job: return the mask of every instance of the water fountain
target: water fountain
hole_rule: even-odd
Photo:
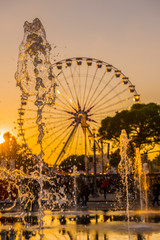
[[[120,152],[121,160],[118,167],[119,168],[119,172],[121,176],[123,186],[125,187],[126,202],[126,206],[127,220],[128,226],[129,240],[130,238],[130,234],[129,217],[130,219],[129,212],[129,189],[128,191],[129,186],[128,177],[130,173],[131,175],[132,169],[132,164],[130,159],[127,154],[127,152],[129,140],[127,137],[126,131],[123,129],[120,136]]]
[[[126,213],[122,211],[96,211],[82,210],[78,211],[77,202],[77,171],[74,167],[73,176],[66,179],[61,176],[50,176],[43,174],[44,162],[44,149],[43,145],[45,125],[43,121],[43,108],[46,106],[54,106],[55,100],[55,95],[56,77],[53,72],[50,60],[50,55],[51,47],[46,38],[45,30],[39,19],[35,19],[32,23],[25,22],[24,27],[24,38],[20,47],[16,76],[17,84],[21,90],[21,106],[19,110],[19,117],[18,122],[21,129],[20,134],[24,140],[24,133],[21,127],[24,123],[22,117],[24,113],[23,105],[28,104],[26,100],[31,99],[36,107],[36,123],[38,131],[37,142],[38,143],[37,154],[33,154],[26,142],[25,147],[35,160],[35,165],[30,173],[25,173],[22,169],[12,171],[12,180],[11,178],[11,172],[4,167],[0,169],[1,181],[8,179],[7,192],[12,193],[12,201],[8,202],[6,201],[2,203],[0,219],[1,219],[1,239],[29,239],[87,239],[93,238],[106,240],[119,239],[122,235],[124,239],[156,239],[160,236],[159,225],[148,223],[139,226],[136,221],[143,221],[143,201],[142,192],[147,188],[142,186],[142,175],[145,179],[147,173],[143,174],[139,151],[136,151],[135,172],[136,179],[140,193],[141,210],[140,217],[138,212],[130,210],[130,198],[128,176],[133,170],[131,159],[127,155],[128,140],[125,130],[122,131],[120,138],[120,146],[121,160],[119,165],[119,169],[123,183],[125,187],[126,199]],[[65,181],[70,185],[70,193],[66,194]],[[153,212],[149,221],[155,221],[155,215],[158,219],[158,214]],[[127,225],[126,222],[126,216],[127,214]]]

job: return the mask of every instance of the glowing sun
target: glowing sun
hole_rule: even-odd
[[[3,133],[0,133],[0,144],[4,142]]]

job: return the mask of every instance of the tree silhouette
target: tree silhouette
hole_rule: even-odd
[[[20,148],[19,144],[18,144],[16,139],[15,136],[14,136],[9,132],[7,132],[3,134],[3,137],[5,141],[4,142],[0,144],[0,158],[3,159],[9,159],[16,158],[18,153],[19,148]]]
[[[73,166],[76,166],[78,171],[85,171],[85,166],[84,155],[79,156],[75,155],[71,155],[73,156],[70,156],[61,162],[60,166],[58,167],[62,170],[66,172],[72,172],[73,168]]]
[[[0,160],[7,160],[14,159],[15,161],[15,166],[18,170],[19,169],[22,167],[23,167],[24,172],[28,172],[32,170],[35,165],[35,160],[31,155],[24,145],[21,145],[17,143],[17,141],[16,137],[11,134],[10,132],[5,132],[7,133],[4,133],[3,137],[5,141],[4,142],[0,144]],[[8,163],[9,165],[9,160]]]
[[[156,145],[155,144],[160,142],[160,105],[158,105],[154,103],[151,103],[147,104],[134,104],[131,108],[130,110],[124,110],[115,114],[115,116],[111,117],[107,117],[101,122],[101,126],[99,130],[100,135],[105,139],[110,140],[116,143],[119,143],[119,138],[122,129],[125,129],[128,135],[128,136],[135,145],[137,147],[143,148],[147,145],[152,148]]]

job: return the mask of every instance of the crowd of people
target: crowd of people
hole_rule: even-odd
[[[62,205],[67,206],[75,204],[75,199],[79,206],[86,207],[90,197],[95,197],[95,189],[94,176],[86,176],[82,175],[76,176],[71,176],[59,175],[51,178],[43,182],[43,189],[50,194],[50,199],[61,207]],[[98,176],[96,180],[96,193],[100,196],[105,200],[107,199],[107,194],[113,193],[117,193],[122,192],[122,198],[126,194],[122,184],[120,176],[117,174],[114,175]],[[159,175],[148,176],[148,187],[147,191],[149,202],[152,206],[160,206],[160,179]],[[39,197],[40,187],[38,182],[34,179],[24,179],[22,185],[19,189],[22,195],[27,193],[27,196],[30,197],[36,201]],[[8,199],[14,200],[18,199],[18,191],[12,181],[11,183],[2,181],[1,180],[0,185],[1,194],[0,192],[0,201],[4,201]],[[129,176],[128,185],[128,189],[130,196],[131,194],[134,201],[135,199],[135,194],[137,197],[139,193],[138,187],[135,185],[133,176]]]
[[[126,195],[125,188],[122,183],[121,179],[119,175],[107,175],[109,176],[98,177],[96,183],[96,185],[97,195],[102,196],[105,201],[107,198],[107,194],[116,193],[121,193],[122,198],[124,201],[124,196]],[[88,202],[90,197],[94,197],[94,182],[93,177],[88,178],[83,176],[80,176],[77,180],[77,190],[78,194],[77,195],[78,203],[82,205],[83,206],[87,206],[87,202]],[[148,185],[146,190],[142,186],[142,194],[145,195],[145,190],[147,193],[150,206],[160,206],[160,176],[152,175],[148,176],[147,185]],[[136,202],[139,198],[140,190],[138,186],[139,185],[136,185],[134,181],[135,181],[133,176],[129,176],[128,179],[128,189],[129,197],[132,198],[133,202]],[[116,201],[115,197],[114,200]]]

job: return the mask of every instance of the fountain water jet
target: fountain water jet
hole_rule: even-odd
[[[143,207],[143,203],[142,188],[142,179],[143,173],[142,166],[141,157],[140,153],[139,148],[136,148],[136,154],[134,166],[134,171],[135,185],[137,185],[139,190],[140,201],[141,215],[141,222],[143,219],[142,213]]]
[[[33,23],[25,22],[24,27],[24,37],[19,49],[19,53],[17,65],[17,70],[15,74],[15,78],[17,82],[17,86],[19,86],[22,91],[22,93],[25,97],[39,94],[38,95],[37,102],[34,103],[37,105],[43,105],[45,100],[45,103],[54,104],[55,96],[55,77],[52,71],[52,68],[50,60],[50,55],[51,47],[46,38],[46,34],[43,26],[40,20],[37,18],[33,20]],[[46,92],[48,92],[47,94],[46,96]]]
[[[145,164],[144,163],[142,167],[142,162],[139,148],[136,148],[136,153],[134,167],[134,171],[135,185],[138,186],[139,193],[140,197],[141,217],[141,220],[143,220],[142,210],[143,211],[145,209],[147,213],[148,209],[148,195],[147,190],[148,192],[147,178],[148,170],[145,166]]]
[[[128,176],[131,172],[132,170],[132,166],[131,161],[127,154],[127,152],[129,140],[127,136],[126,131],[124,129],[121,131],[120,140],[120,154],[121,158],[120,162],[118,166],[118,169],[122,179],[122,183],[124,187],[125,185],[126,199],[126,210],[127,216],[128,228],[129,238],[130,240],[130,235],[129,218],[129,191],[128,189],[129,185],[128,180]]]

